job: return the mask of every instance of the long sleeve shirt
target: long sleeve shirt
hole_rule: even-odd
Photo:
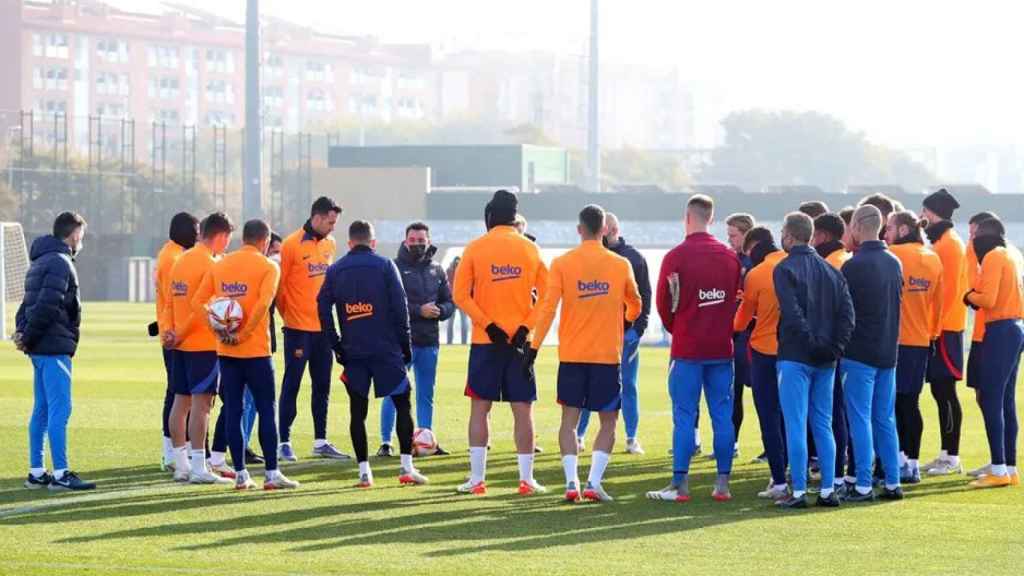
[[[201,289],[203,281],[218,259],[206,245],[200,242],[179,256],[167,278],[166,287],[170,296],[165,306],[171,319],[171,325],[179,341],[177,350],[190,352],[205,351],[215,351],[217,347],[217,340],[208,323],[205,305],[209,300],[202,301],[203,307],[195,308],[192,303],[196,295]]]
[[[934,252],[921,243],[905,243],[892,245],[889,250],[900,260],[903,274],[903,287],[901,303],[899,344],[903,346],[926,347],[942,333],[943,282],[944,278],[942,262]]]
[[[997,247],[984,256],[976,288],[966,297],[970,302],[985,311],[985,322],[990,323],[1010,319],[1021,319],[1024,315],[1024,280],[1021,275],[1024,271],[1008,249],[1003,247]]]
[[[780,250],[767,255],[762,262],[750,270],[745,277],[743,292],[743,298],[734,320],[733,330],[739,332],[746,330],[752,320],[756,318],[757,322],[751,334],[750,343],[751,348],[764,355],[775,356],[778,351],[777,333],[779,318],[779,306],[773,282],[773,274],[776,267],[787,255]]]
[[[310,225],[308,224],[285,238],[281,247],[281,274],[280,287],[276,301],[276,308],[281,315],[285,328],[304,331],[317,332],[321,330],[317,308],[316,298],[324,281],[324,276],[328,267],[334,260],[336,249],[335,239],[329,236],[321,238],[312,233]]]

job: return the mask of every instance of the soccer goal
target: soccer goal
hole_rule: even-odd
[[[17,223],[0,222],[0,340],[9,339],[13,330],[15,313],[24,295],[24,283],[29,265],[28,253],[24,234],[21,225]]]

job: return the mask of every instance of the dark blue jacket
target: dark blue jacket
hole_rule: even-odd
[[[887,248],[886,244],[878,240],[862,243],[852,258],[843,265],[842,272],[846,278],[853,301],[856,315],[856,325],[852,339],[846,350],[845,357],[877,368],[885,369],[895,367],[897,360],[903,278],[901,263]]]
[[[412,345],[420,347],[439,347],[439,322],[447,320],[452,316],[454,309],[451,292],[444,269],[432,259],[437,250],[435,246],[430,246],[422,259],[415,260],[405,245],[401,244],[395,263],[401,275],[402,283],[406,293],[411,323]],[[439,318],[425,318],[420,313],[421,306],[431,302],[435,303],[441,311]]]
[[[802,245],[791,248],[787,257],[778,264],[773,273],[773,281],[779,304],[780,317],[778,328],[778,360],[798,362],[814,366],[827,365],[840,357],[849,342],[854,329],[854,313],[852,301],[844,278],[835,268],[824,260],[810,246]]]
[[[625,258],[630,262],[642,301],[642,307],[640,315],[632,324],[626,323],[627,330],[631,326],[641,338],[647,328],[651,309],[652,293],[647,263],[644,257],[632,246],[627,244],[624,238],[620,237],[617,244],[608,246],[609,250]]]
[[[358,246],[328,268],[324,282],[318,295],[318,309],[322,330],[333,348],[340,341],[332,313],[336,310],[342,348],[347,359],[396,359],[402,363],[402,355],[411,349],[409,316],[406,297],[396,266],[391,260],[377,254],[368,247]]]
[[[31,264],[25,279],[25,294],[16,316],[16,331],[20,333],[27,353],[35,355],[74,355],[77,349],[81,315],[81,307],[77,274],[74,266],[70,247],[55,236],[48,235],[37,238],[33,243],[30,252]]]

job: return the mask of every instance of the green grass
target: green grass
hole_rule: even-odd
[[[465,435],[469,405],[462,395],[466,361],[465,348],[442,349],[435,421],[439,437],[455,455],[419,462],[433,483],[424,488],[400,488],[395,481],[397,461],[373,461],[378,487],[368,491],[354,490],[355,465],[303,460],[285,470],[304,486],[289,493],[236,493],[228,488],[179,486],[158,470],[164,373],[157,344],[143,335],[152,307],[121,304],[88,304],[82,346],[75,360],[74,408],[69,436],[72,467],[101,487],[87,495],[57,495],[20,488],[26,469],[27,422],[32,404],[30,364],[7,341],[0,346],[0,574],[80,574],[222,573],[245,574],[613,574],[628,573],[745,574],[890,574],[902,569],[925,574],[1018,573],[1024,530],[1024,495],[1019,488],[970,492],[963,477],[932,479],[909,489],[906,501],[784,514],[754,496],[767,480],[767,467],[745,463],[760,450],[755,411],[748,401],[731,503],[711,502],[712,463],[700,459],[694,470],[694,500],[686,506],[645,501],[643,492],[663,486],[669,475],[670,418],[666,388],[666,350],[643,349],[641,376],[643,458],[614,455],[605,486],[618,499],[614,504],[567,506],[558,501],[562,475],[557,449],[558,408],[554,401],[554,350],[545,350],[538,364],[541,390],[535,413],[540,444],[547,450],[538,460],[537,477],[556,494],[526,499],[514,495],[517,477],[509,411],[501,405],[494,411],[488,497],[457,497],[452,491],[468,472]],[[964,460],[973,467],[987,461],[983,425],[973,399],[962,393],[965,409]],[[338,387],[331,401],[329,436],[348,451],[346,396]],[[307,454],[311,444],[308,385],[303,388],[294,441],[300,454]],[[926,420],[924,458],[937,453],[936,415],[927,393],[921,398]],[[377,418],[375,412],[368,425],[374,443]],[[580,468],[585,473],[590,459],[584,454]]]

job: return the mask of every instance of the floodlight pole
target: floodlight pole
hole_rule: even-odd
[[[588,163],[590,182],[590,191],[600,192],[601,186],[601,164],[599,134],[599,45],[598,30],[599,26],[598,9],[598,0],[591,0],[591,19],[589,65],[588,129]]]
[[[246,29],[246,53],[245,57],[246,67],[245,131],[243,201],[242,212],[244,220],[264,217],[262,206],[261,181],[261,128],[259,67],[260,63],[259,13],[258,0],[247,0]]]

